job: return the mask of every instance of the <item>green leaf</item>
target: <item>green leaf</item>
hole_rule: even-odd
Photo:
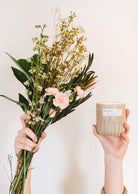
[[[91,66],[94,58],[94,53],[90,54],[89,52],[89,55],[88,64],[85,72],[87,72]]]
[[[30,98],[28,99],[32,100],[33,93],[33,82],[32,84],[31,80],[28,80],[28,79],[25,74],[21,71],[13,67],[11,67],[13,72],[15,76],[18,80],[19,81],[28,89],[28,92],[29,90],[32,94],[27,96]],[[30,86],[24,84],[26,81],[30,81]]]
[[[55,114],[57,115],[52,119],[51,125],[52,124],[66,116],[75,110],[76,109],[71,109],[73,110],[64,110],[60,113]]]
[[[28,109],[29,104],[28,100],[21,94],[19,92],[19,102],[25,104]],[[23,110],[24,111],[25,111],[24,106],[21,106],[21,107]]]
[[[47,64],[42,64],[42,65],[44,68],[44,72],[47,73],[48,73],[49,69]]]
[[[38,54],[34,54],[32,57],[33,61],[33,65],[37,66],[37,62],[39,61],[39,55]]]
[[[49,96],[49,98],[47,100],[47,102],[44,106],[42,112],[42,117],[45,121],[46,118],[49,114],[50,109],[52,105],[53,97],[53,95]]]
[[[28,61],[24,59],[20,59],[16,62],[18,62],[22,68],[23,70],[24,68],[25,73],[29,74],[28,71],[29,71],[31,67],[31,63],[27,62]]]
[[[27,70],[26,72],[26,69],[23,65],[23,63],[20,63],[22,62],[18,60],[18,61],[8,53],[6,52],[5,52],[17,65],[26,75],[29,79],[31,79],[30,75],[29,75]]]
[[[35,25],[35,28],[41,28],[41,25]]]
[[[8,100],[13,102],[22,107],[24,107],[24,111],[26,112],[27,110],[27,108],[25,104],[21,102],[16,101],[4,95],[0,95],[2,97],[7,99]]]
[[[45,119],[49,113],[50,109],[50,104],[48,103],[46,104],[45,104],[42,115],[42,118]]]
[[[26,75],[21,71],[13,67],[11,67],[14,74],[17,79],[26,87],[24,84],[24,81],[25,83],[28,79]]]

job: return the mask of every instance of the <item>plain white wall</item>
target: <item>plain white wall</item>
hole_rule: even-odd
[[[88,49],[95,54],[93,68],[99,76],[99,81],[94,90],[93,97],[83,104],[73,113],[62,120],[51,126],[47,130],[47,137],[41,146],[41,148],[34,158],[32,174],[32,194],[99,194],[100,190],[104,183],[104,168],[103,151],[101,146],[97,139],[93,136],[92,125],[95,121],[95,103],[99,101],[124,101],[131,112],[129,122],[131,127],[129,148],[123,162],[124,176],[124,183],[131,194],[137,193],[138,167],[138,128],[137,124],[138,108],[138,59],[137,55],[138,49],[138,27],[137,23],[138,13],[138,2],[135,0],[90,0],[72,0],[68,1],[62,0],[26,0],[22,1],[14,0],[0,0],[0,50],[10,52],[16,59],[32,56],[32,48],[33,46],[31,38],[35,36],[39,32],[33,27],[37,24],[42,24],[46,23],[48,26],[47,30],[51,37],[53,33],[52,15],[50,9],[59,6],[63,15],[68,15],[71,10],[76,11],[78,16],[77,20],[84,28],[88,39],[87,44]],[[14,154],[14,139],[21,126],[19,118],[23,112],[16,105],[1,98],[0,101],[0,194],[8,194],[9,182],[2,165],[4,165],[10,175],[9,167],[7,161],[7,154]],[[0,52],[0,93],[5,94],[17,100],[17,92],[24,93],[24,89],[20,83],[15,79],[10,68],[11,65],[16,66],[3,52]],[[14,155],[14,168],[16,164],[16,158]]]

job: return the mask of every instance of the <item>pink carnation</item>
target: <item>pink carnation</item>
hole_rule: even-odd
[[[45,89],[46,93],[46,95],[54,95],[54,96],[60,91],[56,88],[49,88],[51,87]]]
[[[56,112],[55,110],[51,108],[49,113],[51,118],[54,118],[56,114],[57,110]]]
[[[57,107],[58,106],[62,109],[66,108],[69,104],[69,98],[68,97],[65,93],[59,92],[55,95],[55,98],[53,100],[53,104]]]
[[[76,86],[74,89],[77,93],[78,96],[82,99],[84,96],[84,92],[81,88],[80,86]]]

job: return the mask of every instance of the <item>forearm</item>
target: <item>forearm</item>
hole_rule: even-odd
[[[31,171],[32,165],[32,161],[31,161],[28,171],[27,177],[25,181],[24,192],[24,194],[31,194]],[[16,170],[15,174],[16,174],[18,165],[18,161],[17,163]]]
[[[25,183],[24,194],[31,194],[31,172],[32,164],[32,160],[31,163],[29,167],[27,177],[25,181]]]
[[[107,154],[105,154],[105,178],[104,189],[106,194],[122,194],[124,189],[123,182],[123,176],[122,163],[122,159],[118,158],[116,158]]]

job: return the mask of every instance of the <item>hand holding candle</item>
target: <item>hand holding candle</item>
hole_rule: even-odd
[[[105,153],[105,155],[107,155],[111,156],[115,158],[120,158],[122,160],[125,154],[129,143],[129,139],[128,134],[130,130],[130,128],[129,124],[125,123],[124,124],[125,131],[124,132],[119,135],[121,136],[108,136],[102,135],[97,132],[97,126],[95,125],[93,125],[93,132],[94,134],[98,139],[101,143]],[[129,109],[126,109],[125,112],[126,118],[126,122],[128,118],[130,112]]]
[[[96,106],[96,118],[97,132],[102,135],[113,136],[118,136],[125,131],[124,124],[126,122],[126,118],[125,107],[126,107],[125,103],[115,102],[104,102],[100,103],[97,103]]]

